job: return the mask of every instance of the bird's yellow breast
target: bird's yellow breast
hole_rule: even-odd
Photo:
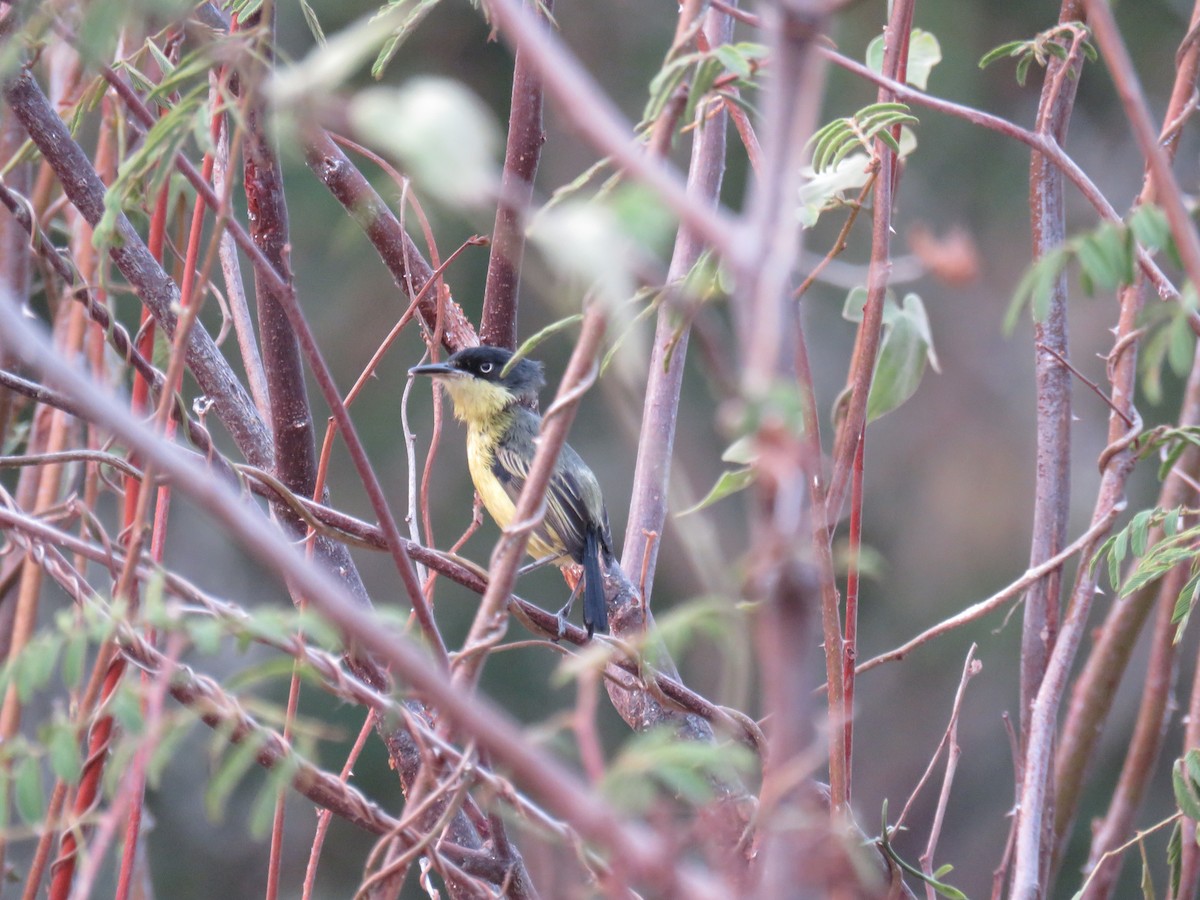
[[[510,424],[513,412],[506,411],[490,418],[485,426],[468,419],[467,450],[468,465],[473,484],[489,514],[503,530],[514,521],[516,510],[514,501],[493,471],[494,451],[497,442]],[[564,564],[574,562],[568,555],[560,555],[561,549],[547,544],[536,531],[531,534],[526,551],[535,558],[554,556]]]

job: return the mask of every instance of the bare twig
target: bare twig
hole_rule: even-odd
[[[1088,530],[1058,554],[1036,567],[1029,569],[1018,579],[992,595],[923,632],[899,647],[866,661],[857,667],[857,673],[861,674],[887,662],[900,661],[913,650],[935,638],[982,617],[996,610],[1007,601],[1016,597],[1048,572],[1061,565],[1084,548],[1093,544],[1098,536],[1105,533],[1115,519],[1120,509],[1112,509],[1106,517],[1093,523]]]

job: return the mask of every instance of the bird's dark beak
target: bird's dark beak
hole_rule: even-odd
[[[415,366],[409,369],[409,374],[416,375],[428,375],[432,376],[443,375],[453,375],[458,373],[458,370],[443,361],[439,363],[432,363]]]

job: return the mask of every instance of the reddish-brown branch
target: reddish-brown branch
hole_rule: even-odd
[[[485,286],[479,337],[483,343],[512,349],[516,347],[517,333],[518,290],[525,243],[524,226],[527,210],[533,195],[533,186],[545,138],[542,121],[543,89],[540,73],[528,61],[526,51],[517,50],[514,61],[509,123],[499,202],[497,206]],[[539,14],[549,19],[553,12],[552,0],[543,0],[534,7]]]

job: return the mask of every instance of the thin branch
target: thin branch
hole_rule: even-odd
[[[1019,578],[994,594],[919,634],[898,648],[879,655],[859,665],[856,670],[859,675],[885,663],[898,661],[904,658],[914,649],[938,637],[991,613],[1008,601],[1018,596],[1048,572],[1060,566],[1083,549],[1095,542],[1096,538],[1107,530],[1121,510],[1113,508],[1107,516],[1093,523],[1090,528],[1058,554],[1036,567],[1030,568]]]

